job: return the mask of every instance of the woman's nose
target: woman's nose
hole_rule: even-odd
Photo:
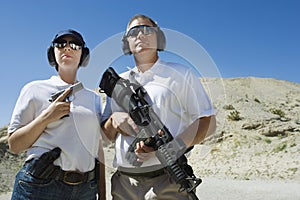
[[[67,44],[64,49],[66,51],[70,51],[71,49],[69,45],[70,44]]]

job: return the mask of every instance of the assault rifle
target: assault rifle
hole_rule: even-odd
[[[138,142],[144,141],[146,145],[154,148],[156,156],[162,164],[169,175],[176,183],[180,185],[179,192],[186,191],[193,200],[198,200],[195,191],[196,187],[203,181],[194,175],[192,167],[187,163],[187,159],[184,154],[187,150],[185,145],[182,140],[173,138],[167,127],[162,123],[160,119],[145,99],[147,92],[139,83],[133,83],[126,79],[121,78],[114,70],[113,68],[109,67],[104,73],[99,85],[100,89],[100,92],[105,92],[107,96],[113,98],[119,106],[120,106],[128,113],[135,123],[139,126],[140,130],[132,144],[130,146],[126,154],[126,158],[129,162],[131,164],[136,167],[140,167],[142,163],[137,161],[137,157],[134,151]]]

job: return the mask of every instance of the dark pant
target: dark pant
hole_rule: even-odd
[[[16,176],[12,197],[12,200],[72,200],[96,200],[97,188],[97,184],[96,180],[94,180],[76,185],[70,185],[58,180],[50,179],[42,179],[33,177],[29,171],[31,162],[29,162],[23,166]]]

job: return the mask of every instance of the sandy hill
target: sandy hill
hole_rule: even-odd
[[[197,146],[190,159],[191,164],[195,166],[195,171],[202,176],[223,176],[240,179],[279,179],[300,180],[300,142],[300,85],[295,83],[274,79],[258,78],[250,77],[248,78],[243,78],[223,79],[223,86],[225,94],[216,94],[213,99],[218,112],[218,130],[214,136],[205,142],[203,146]],[[216,87],[216,83],[220,84],[222,81],[214,79],[208,79],[203,82],[212,88]]]
[[[189,158],[189,163],[193,168],[196,175],[202,177],[214,176],[215,177],[227,177],[237,179],[250,180],[263,179],[296,180],[300,182],[300,85],[295,83],[280,80],[261,78],[249,77],[247,78],[219,79],[204,79],[202,81],[212,98],[217,111],[218,128],[215,134],[200,145],[196,145]],[[0,130],[0,193],[11,189],[13,182],[15,173],[22,164],[24,158],[24,154],[18,155],[13,155],[7,150],[6,135],[6,126]],[[109,145],[106,149],[106,156],[110,162],[113,149]],[[108,175],[114,170],[108,165]]]

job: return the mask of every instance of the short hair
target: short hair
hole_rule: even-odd
[[[148,20],[152,23],[153,27],[157,27],[157,51],[164,51],[164,50],[166,46],[166,40],[165,36],[163,32],[158,25],[158,23],[154,21],[154,20],[147,16],[142,14],[135,14],[130,20],[127,25],[125,33],[122,38],[122,50],[124,54],[124,55],[128,55],[132,54],[131,50],[130,50],[126,35],[127,35],[128,28],[132,22],[136,19],[144,19]]]

